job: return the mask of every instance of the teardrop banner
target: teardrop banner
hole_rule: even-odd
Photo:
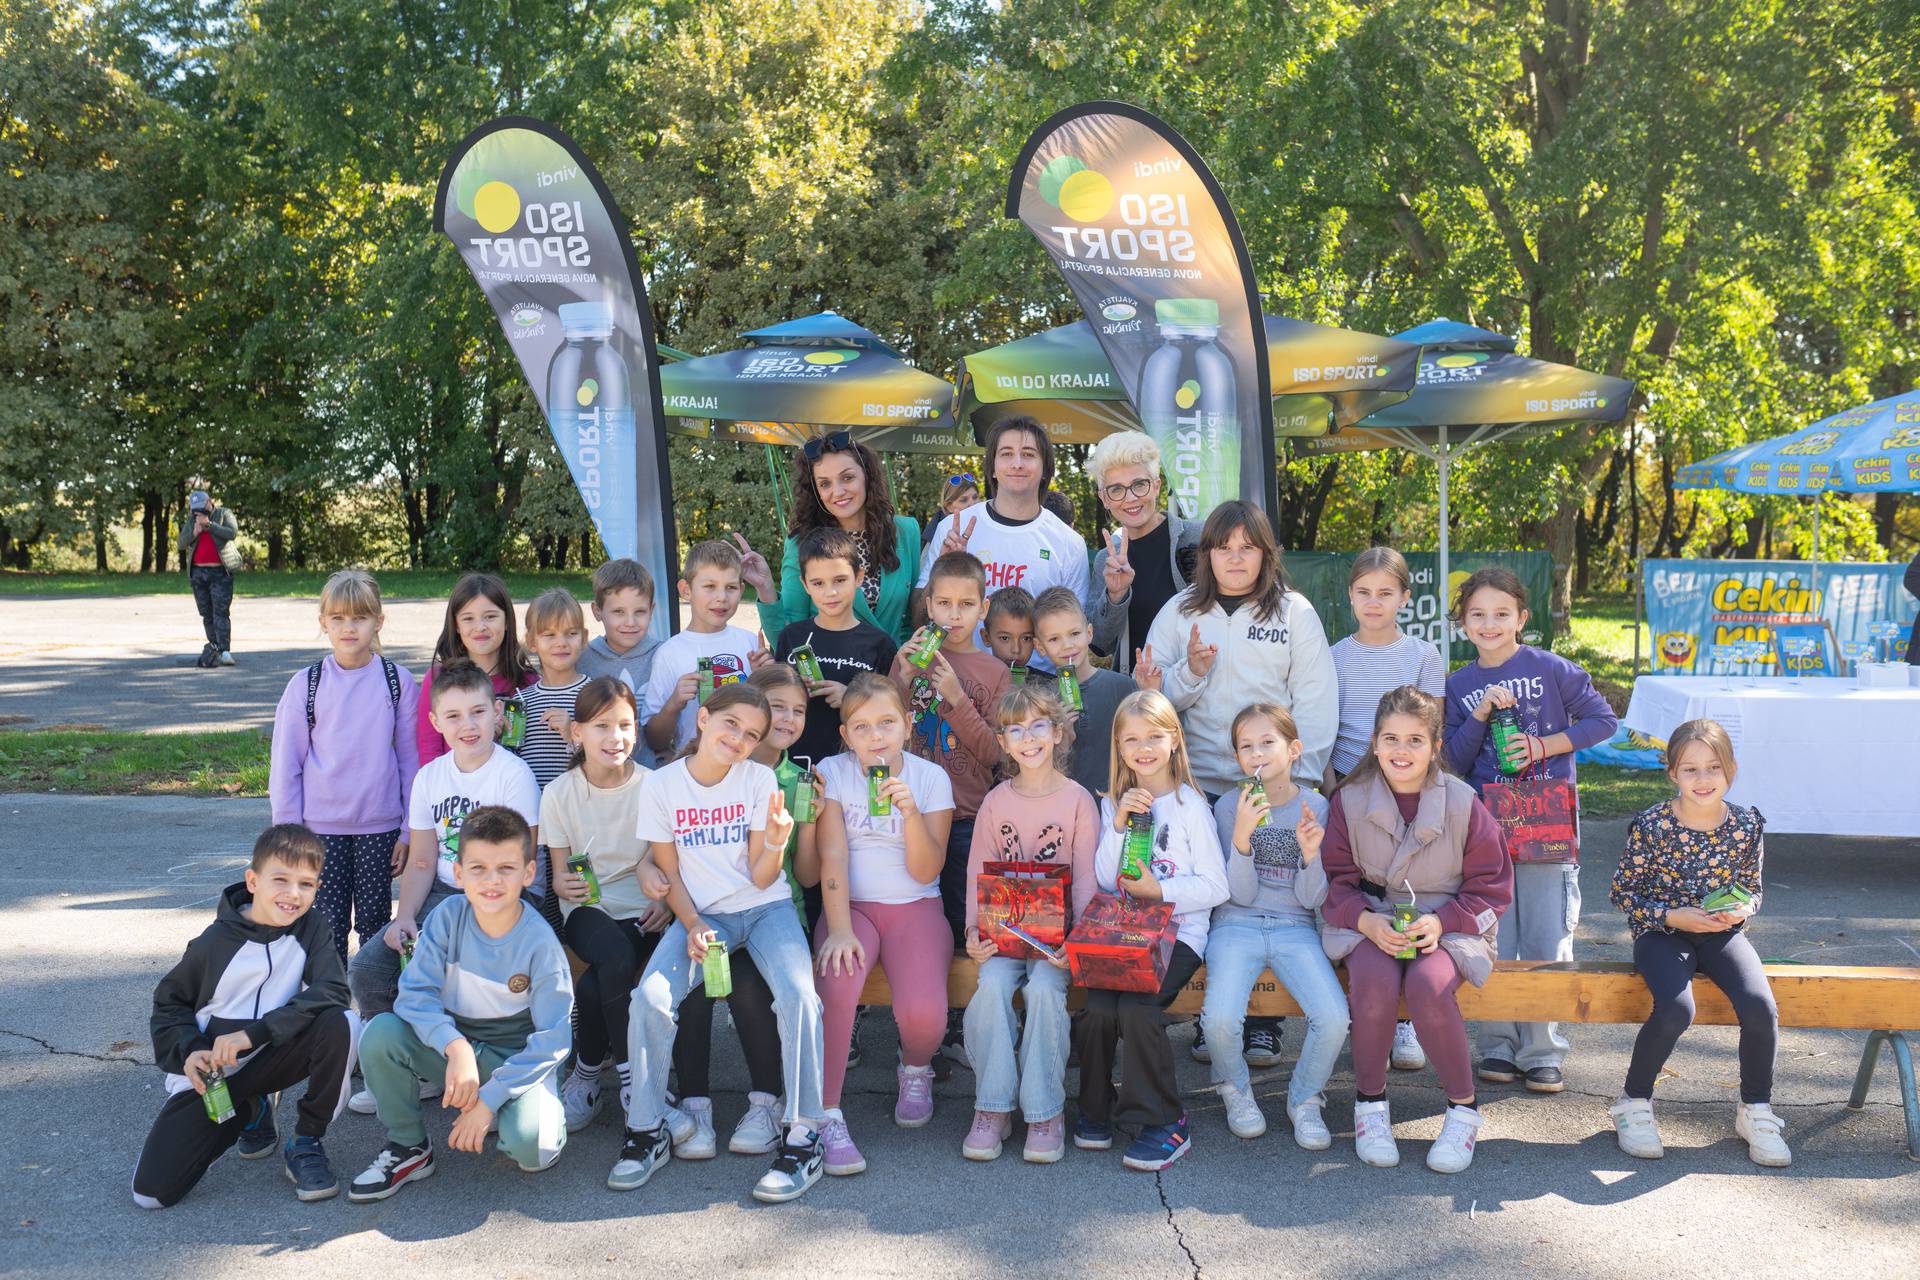
[[[440,176],[434,226],[452,240],[506,334],[610,558],[634,558],[647,567],[666,600],[675,576],[676,547],[657,352],[645,288],[623,218],[598,172],[566,133],[538,119],[510,115],[478,127],[461,142]],[[675,609],[655,609],[652,630],[660,639],[675,628]]]
[[[1242,497],[1275,513],[1277,494],[1269,364],[1258,294],[1250,259],[1231,207],[1201,157],[1170,125],[1130,103],[1104,101],[1079,104],[1051,117],[1033,132],[1012,168],[1004,216],[1018,219],[1039,240],[1080,304],[1146,431],[1162,446],[1171,504],[1186,519],[1202,518],[1221,502]]]

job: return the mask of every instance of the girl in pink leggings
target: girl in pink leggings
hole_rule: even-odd
[[[1481,1122],[1465,1025],[1455,993],[1462,980],[1481,986],[1492,971],[1497,919],[1513,901],[1513,870],[1496,822],[1467,783],[1439,771],[1443,705],[1411,685],[1387,692],[1376,713],[1370,750],[1334,795],[1321,852],[1329,887],[1323,910],[1325,951],[1348,967],[1353,1061],[1356,1079],[1356,1153],[1365,1164],[1388,1168],[1399,1163],[1385,1092],[1398,1006],[1403,996],[1418,1036],[1450,1100],[1441,1133],[1426,1157],[1429,1169],[1453,1174],[1469,1167]],[[1414,919],[1397,923],[1394,910],[1410,908]]]
[[[864,1171],[867,1164],[850,1136],[840,1105],[857,1005],[869,971],[877,963],[887,973],[901,1045],[895,1120],[901,1127],[923,1127],[932,1117],[932,1057],[941,1044],[947,1021],[947,976],[955,946],[941,906],[939,882],[955,805],[948,777],[938,766],[905,752],[911,722],[898,687],[885,677],[864,673],[849,683],[840,705],[843,738],[849,750],[818,765],[826,796],[815,828],[825,911],[816,932],[816,987],[824,1006],[826,1121],[822,1131],[825,1173],[842,1177]]]

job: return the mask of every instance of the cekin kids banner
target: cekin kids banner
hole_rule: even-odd
[[[645,290],[624,221],[600,176],[569,137],[544,121],[504,116],[476,129],[461,142],[441,174],[434,215],[436,229],[451,238],[505,331],[610,558],[631,557],[646,565],[661,588],[673,581],[675,543],[657,356]],[[653,629],[658,637],[675,628],[676,609],[654,611]]]
[[[1816,591],[1811,566],[1805,561],[1648,560],[1643,567],[1646,615],[1653,639],[1652,671],[1656,674],[1758,674],[1773,668],[1772,633],[1776,624],[1831,623],[1836,645],[1874,641],[1869,629],[1877,622],[1897,622],[1902,638],[1898,645],[1878,644],[1876,657],[1903,657],[1905,636],[1918,605],[1902,586],[1903,565],[1841,563],[1820,565]],[[1711,646],[1754,640],[1768,646],[1765,656],[1733,662],[1715,662]]]
[[[1005,215],[1018,218],[1042,244],[1079,302],[1146,430],[1162,446],[1173,506],[1186,518],[1200,518],[1222,501],[1243,497],[1273,512],[1277,504],[1273,423],[1266,339],[1251,262],[1235,218],[1216,180],[1193,148],[1167,124],[1137,107],[1120,102],[1091,102],[1059,112],[1034,131],[1012,168]]]

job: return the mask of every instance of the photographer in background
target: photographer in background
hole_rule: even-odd
[[[237,527],[230,512],[212,503],[207,490],[197,488],[189,495],[188,510],[177,540],[177,548],[188,568],[193,594],[202,620],[207,642],[196,664],[201,667],[232,666],[230,609],[233,592],[233,572],[240,567]]]

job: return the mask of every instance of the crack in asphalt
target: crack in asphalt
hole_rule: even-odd
[[[0,1035],[8,1036],[27,1041],[38,1046],[50,1055],[79,1057],[98,1061],[122,1063],[141,1066],[151,1066],[155,1064],[137,1058],[95,1053],[58,1047],[46,1040],[30,1034],[0,1028]]]
[[[1187,1259],[1191,1269],[1193,1280],[1201,1280],[1203,1273],[1200,1265],[1192,1250],[1187,1243],[1183,1232],[1175,1217],[1173,1208],[1166,1193],[1164,1182],[1164,1169],[1155,1171],[1155,1188],[1166,1216],[1167,1221],[1174,1233],[1176,1242]]]

